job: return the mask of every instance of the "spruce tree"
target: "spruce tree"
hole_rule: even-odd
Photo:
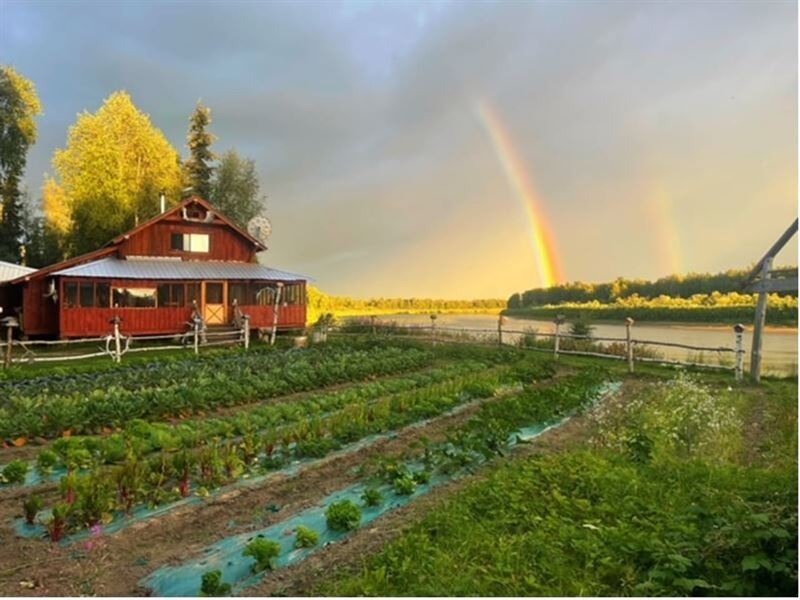
[[[22,199],[19,188],[19,173],[11,172],[6,174],[5,180],[2,184],[2,214],[0,218],[0,260],[16,263],[20,261],[20,247],[23,235],[22,224]]]
[[[35,143],[37,135],[36,117],[41,113],[41,106],[33,84],[9,66],[0,66],[0,260],[15,262],[20,259],[19,248],[23,235],[22,224],[22,198],[20,188],[20,183],[25,169],[28,149]]]
[[[215,137],[206,130],[211,122],[211,111],[209,107],[204,106],[199,101],[189,120],[190,124],[187,139],[187,145],[191,154],[185,165],[185,170],[188,182],[192,189],[192,193],[206,199],[210,199],[213,168],[210,164],[215,160],[215,156],[209,149]]]

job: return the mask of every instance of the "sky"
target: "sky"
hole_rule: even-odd
[[[233,147],[256,162],[274,231],[261,260],[271,266],[311,276],[328,293],[365,297],[416,296],[448,298],[502,297],[556,280],[602,281],[617,278],[653,278],[673,273],[718,271],[754,264],[797,215],[797,6],[795,2],[520,1],[510,2],[124,2],[58,2],[0,0],[0,63],[12,65],[35,83],[44,108],[37,143],[29,153],[26,183],[37,197],[55,149],[64,146],[68,129],[81,111],[95,112],[112,92],[126,89],[184,157],[188,117],[199,98],[211,108],[217,154]],[[777,262],[797,264],[797,249],[793,243]]]

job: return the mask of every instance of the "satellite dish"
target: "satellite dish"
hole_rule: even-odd
[[[257,215],[248,222],[247,230],[250,235],[265,244],[271,233],[272,228],[270,220],[265,216],[261,215]]]

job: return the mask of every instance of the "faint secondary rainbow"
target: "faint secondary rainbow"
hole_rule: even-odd
[[[653,238],[656,248],[658,259],[659,270],[666,275],[684,273],[684,263],[680,237],[676,219],[674,202],[668,191],[663,185],[651,184],[648,205],[650,213],[652,227],[655,234]]]
[[[558,258],[553,235],[541,207],[537,192],[520,156],[516,149],[510,136],[501,119],[486,101],[480,99],[475,107],[480,121],[491,139],[496,155],[515,194],[521,203],[526,215],[535,260],[542,287],[549,287],[565,281]]]

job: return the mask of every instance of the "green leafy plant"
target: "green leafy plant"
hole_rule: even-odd
[[[23,502],[23,507],[26,523],[32,526],[35,522],[35,518],[44,505],[42,498],[36,495],[32,495]]]
[[[257,537],[248,543],[243,552],[243,556],[247,556],[252,557],[256,561],[252,568],[253,572],[259,572],[272,569],[274,559],[280,555],[280,544],[276,541],[261,537]]]
[[[201,587],[200,591],[202,596],[209,597],[220,597],[229,595],[231,591],[231,584],[222,582],[222,574],[220,570],[213,570],[203,573],[201,580]]]
[[[51,473],[59,461],[58,455],[51,450],[45,449],[40,452],[37,457],[37,469],[40,473],[45,474]]]
[[[27,462],[17,459],[9,462],[4,468],[2,472],[2,478],[4,482],[11,484],[21,483],[24,482],[26,475],[29,469],[29,465]]]
[[[375,506],[379,505],[384,501],[383,496],[381,492],[377,488],[371,487],[367,487],[364,491],[361,496],[366,506]]]
[[[397,494],[402,495],[410,495],[416,490],[417,484],[413,478],[408,476],[404,476],[399,478],[394,481],[394,489]]]
[[[64,503],[60,503],[53,506],[51,518],[46,522],[45,527],[52,542],[59,542],[63,537],[67,530],[68,523],[68,519],[72,511],[72,505]]]
[[[325,513],[328,527],[335,531],[349,531],[357,528],[361,520],[361,510],[356,504],[349,500],[342,500],[331,504],[327,509]]]
[[[295,546],[298,548],[309,548],[317,545],[319,538],[319,534],[314,530],[304,526],[299,526],[296,531],[296,539]]]

